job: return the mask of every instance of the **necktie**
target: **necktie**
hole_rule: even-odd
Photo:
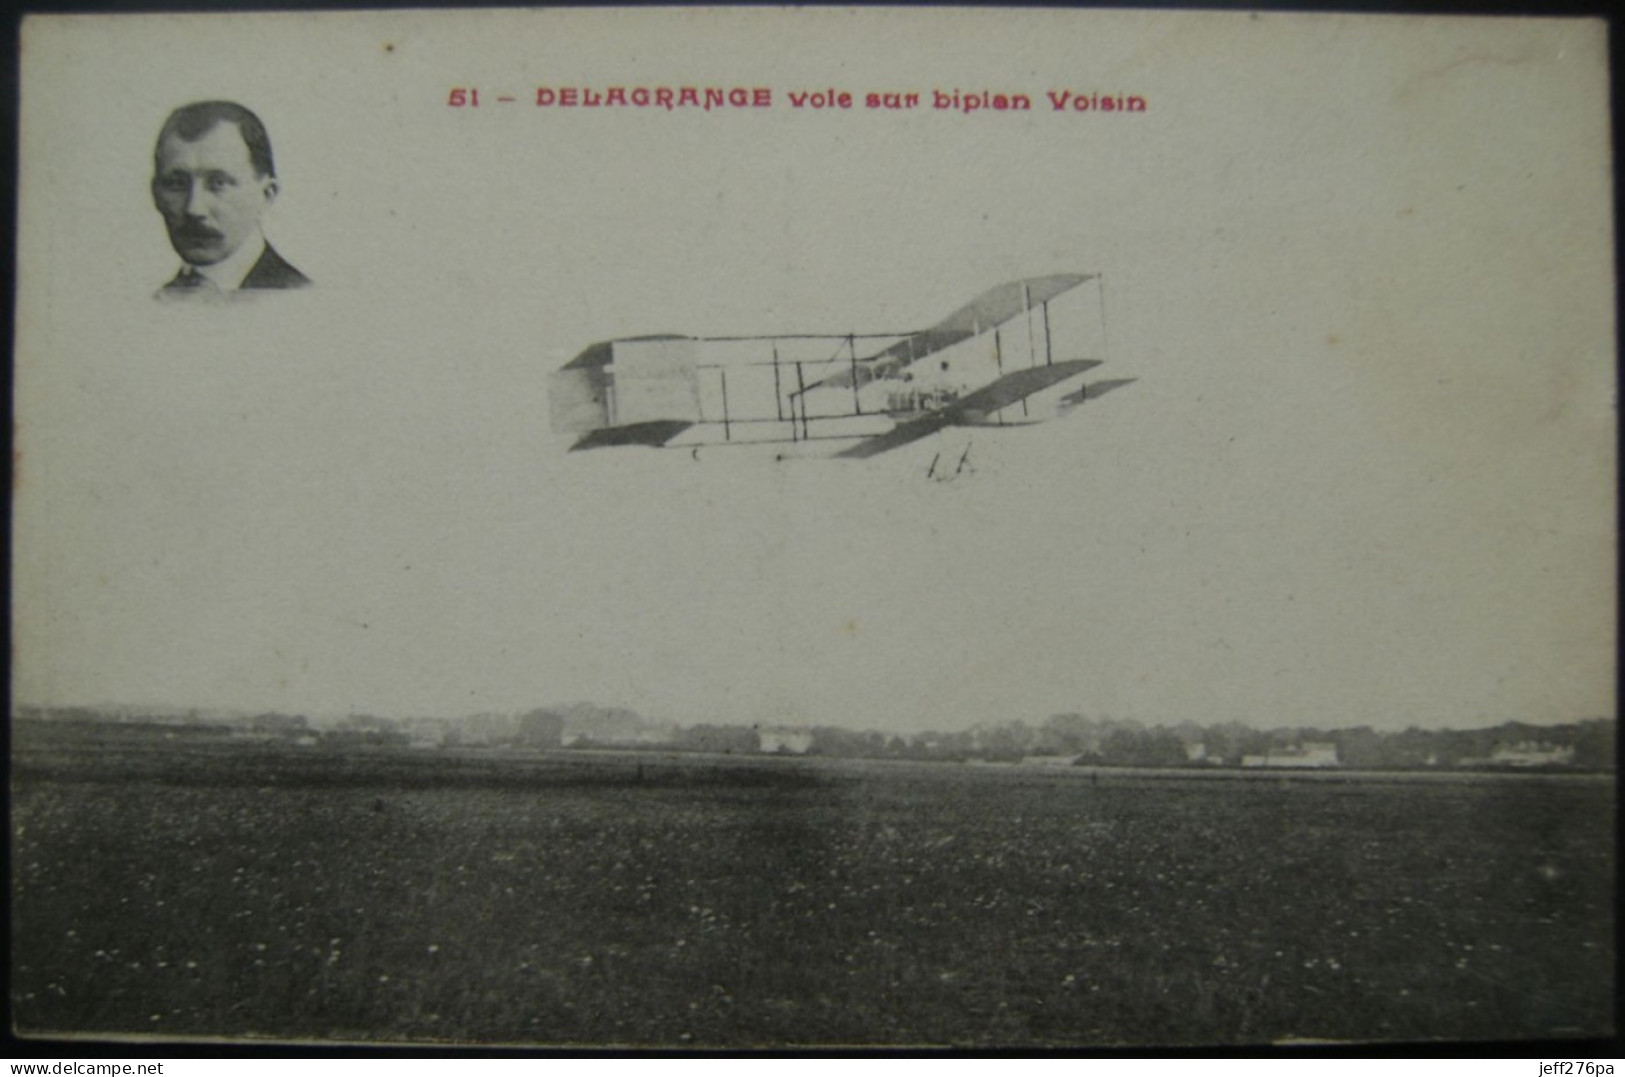
[[[218,294],[220,289],[203,274],[188,268],[181,271],[165,288],[165,292],[211,293]]]

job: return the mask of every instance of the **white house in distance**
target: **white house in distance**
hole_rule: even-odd
[[[1270,750],[1266,755],[1248,755],[1243,757],[1242,766],[1249,767],[1313,768],[1334,767],[1339,765],[1336,745],[1328,742],[1305,742],[1297,746]]]
[[[780,728],[759,728],[757,731],[759,743],[759,751],[763,753],[806,754],[812,746],[813,738],[810,732],[803,730]]]
[[[1576,751],[1571,747],[1564,747],[1545,743],[1521,742],[1513,745],[1503,745],[1496,747],[1488,762],[1492,765],[1519,767],[1572,765]]]

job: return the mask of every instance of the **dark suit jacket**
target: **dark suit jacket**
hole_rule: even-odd
[[[256,289],[288,289],[307,287],[313,282],[281,257],[268,243],[264,251],[239,286],[239,290]],[[198,276],[184,269],[161,290],[165,292],[187,292],[204,284]]]
[[[265,250],[240,285],[241,289],[259,288],[270,289],[301,288],[313,283],[308,278],[282,258],[268,243]]]

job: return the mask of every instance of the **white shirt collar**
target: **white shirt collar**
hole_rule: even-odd
[[[190,271],[205,278],[224,293],[237,290],[265,252],[267,244],[262,234],[257,234],[252,240],[244,243],[227,258],[215,264],[189,266]]]

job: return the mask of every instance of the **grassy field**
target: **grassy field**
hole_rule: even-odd
[[[1451,780],[1201,780],[1192,776],[1015,768],[602,755],[415,752],[338,753],[229,743],[140,741],[73,745],[16,737],[13,761],[12,1008],[19,1032],[664,1045],[906,1044],[999,1045],[1228,1044],[1307,1038],[1414,1041],[1610,1035],[1613,1031],[1614,783],[1601,778],[1490,776]]]

